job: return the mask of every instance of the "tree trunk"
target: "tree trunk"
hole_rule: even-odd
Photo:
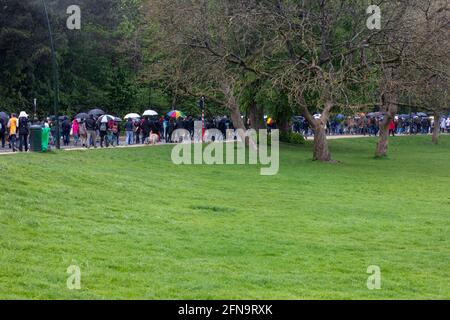
[[[389,130],[391,121],[394,120],[395,115],[398,111],[398,107],[396,103],[396,97],[395,93],[397,89],[393,83],[394,74],[394,70],[392,67],[388,67],[384,72],[384,77],[382,80],[381,86],[383,90],[380,95],[382,110],[386,113],[383,120],[380,124],[380,129],[379,134],[380,134],[375,153],[375,158],[380,158],[387,157],[388,153],[389,141]]]
[[[308,122],[310,126],[314,129],[314,144],[313,159],[314,161],[329,162],[333,162],[327,139],[325,125],[328,120],[330,112],[333,106],[333,102],[330,100],[326,102],[325,108],[322,114],[322,119],[318,120],[314,119],[313,115],[308,110],[304,97],[300,96],[300,101],[301,112]]]
[[[316,161],[327,162],[331,162],[332,160],[331,156],[326,135],[326,131],[324,127],[321,122],[322,121],[318,121],[318,124],[315,125],[314,130],[314,149],[313,160]]]
[[[264,112],[262,108],[260,108],[255,104],[253,104],[249,109],[249,116],[251,127],[251,128],[256,130],[265,129],[266,125],[264,121]]]
[[[235,129],[241,129],[246,130],[245,125],[243,119],[242,119],[239,107],[235,102],[234,96],[233,98],[228,101],[227,106],[227,107],[230,112],[231,120]]]
[[[435,113],[434,118],[434,127],[432,139],[432,143],[436,145],[439,144],[440,134],[440,115]]]
[[[174,93],[172,99],[171,106],[172,104],[172,110],[174,110],[177,106],[177,95],[178,94]]]
[[[283,133],[286,134],[290,132],[291,130],[290,126],[289,125],[289,120],[287,118],[282,118],[278,124],[278,128],[282,134]]]
[[[230,86],[224,84],[223,88],[223,92],[227,98],[226,106],[230,113],[231,120],[235,129],[236,129],[242,141],[244,141],[246,145],[254,150],[258,150],[257,143],[256,141],[253,141],[247,137],[245,133],[246,129],[244,121],[241,116],[240,109],[236,99]]]
[[[387,116],[386,116],[380,126],[380,135],[378,143],[376,149],[376,157],[379,158],[386,157],[388,152],[389,140],[389,129],[391,118]]]

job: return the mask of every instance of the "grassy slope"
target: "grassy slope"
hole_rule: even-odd
[[[169,147],[83,152],[5,156],[0,158],[2,182],[0,189],[0,298],[136,298],[140,299],[213,298],[295,299],[304,298],[450,298],[450,232],[450,140],[447,136],[440,146],[432,146],[426,137],[394,139],[389,160],[372,159],[375,139],[331,141],[331,147],[340,164],[328,165],[310,162],[310,146],[283,146],[280,175],[273,177],[261,177],[257,167],[241,166],[176,166],[171,164]],[[74,293],[66,288],[67,266],[77,264],[82,269],[82,290]],[[382,291],[369,291],[366,286],[368,265],[380,265],[383,273]]]

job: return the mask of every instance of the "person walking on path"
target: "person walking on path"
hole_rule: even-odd
[[[8,129],[9,139],[10,145],[13,152],[16,152],[16,145],[18,121],[15,114],[11,114],[11,116],[9,120],[7,125]]]
[[[175,129],[175,125],[174,120],[175,119],[171,118],[170,117],[167,130],[167,134],[166,143],[172,143],[172,136]]]
[[[107,129],[107,147],[110,145],[114,147],[115,138],[114,133],[114,129],[115,123],[113,120],[109,120],[107,123],[108,128]]]
[[[118,121],[114,121],[113,132],[113,136],[116,141],[116,146],[119,146],[120,144],[120,129],[121,131],[120,122]]]
[[[446,118],[444,117],[441,119],[440,126],[441,133],[445,133],[446,125]]]
[[[109,148],[108,137],[108,124],[106,120],[104,121],[103,121],[99,124],[100,142],[100,147],[103,148],[104,148],[104,142],[107,148],[108,146]]]
[[[143,123],[139,120],[136,120],[134,124],[135,128],[135,142],[136,144],[140,144],[140,139],[141,127],[141,123]]]
[[[395,137],[395,133],[396,125],[394,120],[391,120],[390,122],[389,131],[389,135],[393,135],[391,136]]]
[[[64,119],[61,126],[63,138],[63,142],[64,146],[69,146],[70,142],[70,132],[72,127],[67,117],[64,117]]]
[[[167,143],[169,141],[168,136],[168,127],[169,123],[167,118],[164,118],[163,121],[162,126],[163,130],[163,134],[162,136],[165,142]]]
[[[5,148],[6,132],[6,126],[5,119],[1,118],[0,119],[0,133],[1,147],[4,148]]]
[[[71,132],[74,139],[74,145],[76,146],[78,145],[79,137],[79,124],[77,119],[74,119],[72,122]]]
[[[25,150],[25,152],[28,152],[28,144],[29,126],[28,115],[24,112],[22,111],[19,116],[18,124],[19,142],[19,151],[22,152]]]
[[[56,126],[56,120],[55,122],[52,118],[48,118],[48,123],[51,130],[50,131],[51,140],[50,144],[54,146],[56,145]]]
[[[145,117],[144,121],[141,124],[142,138],[142,142],[140,143],[144,144],[148,142],[149,137],[151,129],[151,123],[149,119],[149,117]]]
[[[97,125],[96,120],[95,120],[93,115],[91,114],[85,123],[87,132],[87,146],[88,150],[91,146],[94,146],[94,148],[97,148],[97,134],[96,129],[97,131]]]
[[[86,147],[88,146],[87,137],[87,133],[85,121],[81,121],[78,126],[79,128],[79,138],[81,141],[81,145],[82,147]]]
[[[134,126],[133,119],[129,118],[126,123],[125,125],[126,137],[126,144],[129,145],[133,145],[134,141]]]

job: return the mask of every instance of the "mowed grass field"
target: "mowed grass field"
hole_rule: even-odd
[[[450,137],[446,136],[438,147],[430,144],[431,137],[400,137],[392,140],[390,157],[381,161],[373,158],[376,139],[354,139],[330,141],[333,156],[341,162],[334,165],[311,162],[311,145],[299,146],[282,145],[280,174],[272,177],[260,176],[259,168],[254,166],[175,166],[170,159],[171,147],[159,147],[0,156],[0,298],[5,299],[431,299],[450,299]],[[382,289],[372,291],[367,288],[367,268],[372,265],[380,266],[382,274]],[[67,289],[67,268],[73,264],[81,268],[81,290],[73,291]]]

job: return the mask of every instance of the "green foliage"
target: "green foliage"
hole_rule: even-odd
[[[76,3],[81,7],[82,23],[82,30],[68,30],[66,26],[66,9],[74,1],[48,1],[49,12],[54,36],[60,75],[60,114],[71,115],[97,107],[103,108],[108,112],[121,116],[131,111],[141,112],[150,107],[148,102],[158,101],[163,112],[171,108],[164,92],[150,92],[148,84],[140,77],[143,70],[143,53],[145,45],[149,42],[148,35],[141,30],[142,20],[141,0],[127,0],[115,1],[103,0],[95,1],[81,0]],[[41,118],[53,113],[53,85],[51,57],[47,27],[41,0],[29,1],[7,1],[6,5],[0,7],[0,68],[2,72],[0,79],[0,111],[15,112],[22,110],[32,113],[32,100],[38,98],[38,113]],[[13,15],[16,19],[7,19]],[[154,99],[148,99],[152,93]]]

